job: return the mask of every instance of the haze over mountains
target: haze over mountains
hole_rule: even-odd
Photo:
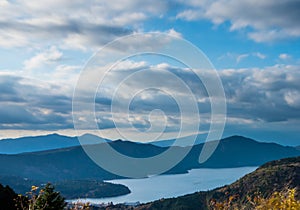
[[[91,160],[83,150],[81,146],[74,146],[65,148],[43,151],[18,154],[0,154],[0,164],[1,166],[0,175],[5,176],[9,176],[13,175],[25,178],[47,181],[53,181],[69,179],[90,179],[105,180],[114,179],[119,177],[102,169]],[[264,143],[240,136],[233,136],[222,140],[214,153],[205,163],[201,164],[198,161],[199,155],[203,147],[203,144],[194,145],[187,156],[177,165],[165,173],[185,173],[189,170],[195,168],[225,168],[247,166],[258,166],[266,162],[287,157],[300,156],[300,151],[293,147],[285,146],[273,143]],[[150,144],[144,144],[118,140],[108,143],[115,149],[121,153],[128,156],[140,158],[154,156],[168,149]],[[101,149],[103,145],[101,144],[86,145],[96,150]],[[184,148],[182,147],[174,147],[180,153]],[[56,143],[59,140],[55,138]]]
[[[28,152],[35,152],[49,150],[65,148],[76,146],[80,146],[81,145],[77,137],[65,136],[54,133],[54,134],[45,135],[37,136],[31,136],[23,137],[12,139],[13,138],[8,139],[4,139],[0,140],[0,154],[16,154]],[[189,139],[195,139],[194,144],[200,144],[205,142],[206,134],[199,134],[195,136],[188,136],[180,138],[176,142],[176,146],[191,146],[192,144]],[[81,136],[83,145],[96,144],[113,141],[108,139],[102,138],[98,136],[90,134],[85,134]],[[148,143],[160,147],[168,147],[173,145],[176,139],[169,139],[167,140],[162,140],[150,142]]]
[[[35,136],[31,136],[12,139],[6,139],[0,140],[0,154],[15,154],[29,152],[33,152],[49,150],[65,148],[76,146],[80,146],[81,145],[77,137],[73,137],[65,136],[57,134],[49,134],[51,135]],[[97,144],[109,141],[111,141],[107,139],[101,138],[95,135],[90,134],[86,134],[82,136],[84,140],[84,145]]]
[[[36,136],[29,136],[17,138],[12,138],[4,139],[0,140],[0,154],[17,154],[31,152],[35,152],[66,148],[83,145],[90,145],[113,141],[113,140],[102,138],[96,135],[90,134],[85,134],[79,137],[82,139],[80,143],[77,137],[67,136],[62,135],[54,133],[52,134]],[[154,145],[160,147],[164,147],[177,146],[184,147],[201,144],[205,143],[205,141],[207,134],[197,134],[199,135],[194,135],[182,137],[177,139],[173,139],[161,140],[143,143],[144,144],[149,144]],[[295,147],[300,150],[300,145]]]

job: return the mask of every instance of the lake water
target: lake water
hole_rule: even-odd
[[[89,199],[81,199],[80,201],[93,203],[94,204],[113,202],[114,204],[118,203],[131,202],[139,202],[143,203],[155,200],[162,198],[168,198],[175,197],[198,191],[204,191],[216,188],[233,182],[250,172],[254,171],[258,167],[241,167],[239,168],[211,169],[193,169],[189,171],[190,172],[185,174],[167,175],[153,176],[148,178],[140,179],[126,179],[112,180],[108,182],[126,185],[131,191],[131,193],[123,196],[113,197],[109,198]]]

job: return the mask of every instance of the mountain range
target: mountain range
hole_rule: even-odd
[[[0,154],[0,176],[17,176],[23,178],[27,178],[35,180],[48,181],[71,180],[93,179],[94,180],[109,180],[123,177],[121,177],[113,174],[103,169],[94,163],[85,153],[81,146],[75,146],[71,147],[35,152],[30,152],[18,154]],[[221,140],[217,148],[211,157],[205,163],[199,164],[198,158],[204,144],[194,145],[187,156],[178,164],[173,168],[166,172],[167,174],[181,173],[185,173],[194,168],[224,168],[248,166],[259,166],[269,161],[289,157],[300,156],[300,151],[293,147],[278,145],[280,144],[258,142],[254,140],[240,136],[233,136]],[[166,147],[161,147],[150,144],[144,144],[118,140],[116,141],[110,141],[109,144],[116,150],[125,155],[133,157],[141,158],[154,156],[161,153],[167,149]],[[99,144],[92,144],[85,146],[96,150],[102,150],[103,144]],[[179,155],[186,147],[175,147]]]
[[[149,142],[150,144],[161,147],[169,147],[175,145],[175,146],[179,146],[183,147],[195,145],[199,144],[204,143],[207,136],[206,132],[205,134],[199,134],[187,136],[181,137],[177,139],[173,139],[161,140]]]
[[[81,136],[83,142],[79,142],[78,137],[72,137],[60,135],[54,133],[54,134],[39,136],[31,136],[12,139],[4,139],[0,140],[0,154],[16,154],[28,152],[35,152],[49,150],[65,148],[76,146],[80,146],[82,144],[86,145],[93,144],[97,144],[110,141],[110,140],[98,137],[98,136],[90,134],[85,134]]]
[[[85,134],[79,137],[82,139],[81,143],[75,135],[75,137],[69,136],[65,136],[54,133],[54,134],[45,135],[37,136],[29,136],[12,139],[12,138],[0,140],[0,154],[16,154],[30,152],[35,152],[49,150],[66,148],[76,146],[94,144],[96,144],[113,141],[108,139],[102,138],[98,136],[90,134]],[[146,144],[150,144],[161,147],[168,147],[173,146],[176,140],[176,146],[190,146],[194,144],[200,144],[205,142],[206,134],[197,134],[199,135],[194,135],[182,137],[177,139],[171,139],[155,141],[146,143]],[[193,144],[189,144],[191,141],[191,139],[195,139]]]

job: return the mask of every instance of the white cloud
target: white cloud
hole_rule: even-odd
[[[101,129],[113,128],[112,118],[110,114],[112,91],[119,87],[121,107],[123,102],[122,97],[135,92],[137,93],[131,103],[130,119],[126,113],[118,115],[117,122],[126,128],[131,124],[140,129],[144,129],[150,126],[147,122],[150,111],[155,108],[163,110],[168,119],[174,119],[167,122],[167,130],[176,130],[176,123],[181,123],[176,102],[171,99],[172,94],[180,94],[189,105],[189,95],[178,87],[178,83],[169,78],[165,71],[173,72],[180,78],[193,90],[198,90],[195,95],[200,107],[201,122],[209,122],[209,101],[204,88],[204,92],[200,92],[199,81],[186,69],[174,68],[169,64],[163,63],[151,66],[142,61],[136,62],[127,60],[119,63],[108,76],[104,83],[105,88],[96,95],[96,106],[98,120],[101,124]],[[231,125],[255,125],[257,121],[262,124],[272,122],[289,124],[290,122],[300,120],[300,75],[299,66],[280,65],[263,68],[227,69],[218,71],[222,80],[227,99],[228,117]],[[4,108],[0,115],[1,122],[0,129],[38,129],[42,130],[67,129],[72,127],[71,105],[72,99],[72,83],[68,84],[71,88],[65,88],[66,84],[55,78],[58,85],[11,75],[0,74],[0,105]],[[56,68],[57,77],[70,79],[81,67],[61,65]],[[128,84],[117,87],[126,75],[146,68],[150,69],[139,76],[139,79],[127,80]],[[142,89],[150,83],[156,84],[160,87],[169,87],[167,92]],[[152,123],[162,123],[154,118]],[[88,117],[86,113],[82,110],[83,116]],[[195,123],[191,119],[190,123]],[[144,90],[139,92],[135,90]]]
[[[108,2],[104,1],[82,0],[76,0],[71,2],[67,0],[42,1],[34,0],[29,2],[25,1],[18,0],[14,1],[1,1],[0,22],[0,47],[36,47],[54,45],[58,45],[69,48],[84,50],[99,46],[120,36],[129,34],[140,29],[142,22],[150,17],[163,15],[169,8],[169,3],[157,0],[153,1],[147,0],[142,2],[138,0],[126,0],[124,1],[116,0]]]
[[[293,91],[288,91],[284,94],[284,98],[287,104],[291,106],[296,108],[300,108],[300,91],[292,90]]]
[[[227,58],[234,60],[235,60],[235,61],[238,65],[241,61],[250,57],[253,57],[258,58],[263,60],[264,59],[267,57],[265,54],[259,52],[247,53],[240,54],[227,52],[227,53],[219,57],[218,60],[229,59]]]
[[[257,53],[253,53],[252,55],[257,57],[261,59],[265,59],[267,56],[266,55],[259,52],[255,52]]]
[[[196,20],[202,18],[204,18],[204,15],[199,12],[195,10],[185,10],[176,15],[176,18],[179,19],[184,19],[190,21]]]
[[[180,33],[174,29],[172,29],[174,28],[170,29],[167,31],[166,32],[167,34],[173,36],[181,38],[183,37],[181,33]]]
[[[240,63],[240,61],[250,56],[248,55],[250,54],[242,54],[238,56],[236,60],[237,63]]]
[[[291,56],[285,53],[283,53],[278,56],[278,57],[283,60],[286,60],[291,58]]]
[[[297,0],[285,0],[281,1],[267,0],[263,1],[257,0],[223,0],[203,1],[203,3],[195,4],[193,0],[192,3],[188,1],[186,10],[178,13],[177,18],[188,20],[208,19],[217,25],[227,22],[231,22],[230,30],[250,29],[248,35],[249,38],[257,42],[268,42],[276,40],[296,37],[300,37],[300,27],[298,23],[300,16],[300,2]]]
[[[24,68],[27,70],[31,70],[39,68],[45,65],[53,64],[58,62],[58,61],[62,59],[63,55],[64,54],[60,51],[54,46],[51,47],[45,51],[40,53],[29,59],[24,61]]]
[[[258,68],[232,69],[219,71],[221,76],[226,94],[228,106],[228,117],[238,117],[244,119],[258,120],[267,122],[282,121],[288,121],[292,119],[300,119],[299,111],[300,107],[299,105],[300,86],[298,82],[297,82],[300,78],[299,66],[279,65],[272,66],[260,69]]]

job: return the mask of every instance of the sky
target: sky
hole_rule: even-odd
[[[105,64],[97,69],[98,77],[102,77],[100,68],[111,63],[108,54],[103,58],[97,56],[97,52],[108,43],[120,37],[146,33],[163,33],[175,39],[183,39],[200,49],[214,67],[222,83],[227,106],[226,121],[223,136],[242,135],[264,141],[275,142],[287,145],[299,145],[300,123],[300,2],[296,0],[264,0],[175,0],[171,1],[147,0],[115,0],[109,1],[75,0],[15,1],[0,0],[0,138],[45,134],[55,132],[67,135],[75,135],[73,117],[78,115],[72,109],[73,95],[83,71],[92,68],[90,62],[96,56]],[[129,134],[130,139],[143,141],[151,140],[152,136],[147,139],[144,134],[154,132],[157,139],[171,138],[179,131],[181,123],[186,123],[187,127],[193,127],[201,119],[198,133],[208,133],[211,116],[210,97],[199,78],[186,66],[175,59],[159,55],[141,55],[127,58],[114,65],[94,94],[95,98],[95,119],[102,136],[115,139],[125,137],[116,131],[116,127]],[[112,53],[119,54],[123,49],[139,47],[148,50],[165,46],[170,40],[162,39],[154,43],[149,43],[147,37],[139,42],[127,43]],[[190,106],[190,91],[197,102],[200,119],[196,118],[194,113],[187,113],[186,119],[182,118],[181,107],[173,97],[177,94]],[[98,80],[91,74],[80,99],[89,91],[90,84]],[[118,90],[115,106],[117,115],[112,114],[112,103],[115,91]],[[125,111],[123,105],[132,91],[136,93],[129,98],[129,106]],[[190,90],[185,90],[179,83],[176,78],[182,79]],[[80,121],[89,117],[82,106]],[[81,132],[96,132],[82,126]],[[195,133],[188,129],[183,135],[189,135]],[[119,85],[127,78],[123,86]],[[136,75],[129,80],[129,75]],[[138,130],[138,135],[131,134]],[[172,79],[170,73],[177,77]],[[152,88],[144,88],[146,84]],[[165,129],[161,130],[161,124]]]

